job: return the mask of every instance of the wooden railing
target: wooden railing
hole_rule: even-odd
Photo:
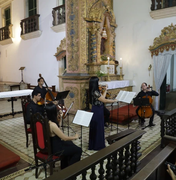
[[[140,142],[138,141],[142,136],[145,132],[140,130],[139,130],[123,138],[107,147],[88,157],[62,170],[53,174],[53,175],[48,178],[45,179],[50,180],[68,180],[66,179],[73,180],[80,179],[84,180],[89,179],[87,180],[104,179],[108,180],[113,179],[126,180],[130,178],[131,176],[137,172],[139,163],[138,159],[141,155],[141,153],[139,153],[140,147]]]
[[[22,20],[21,21],[20,26],[21,24],[21,35],[33,32],[39,30],[39,16],[41,15],[37,14],[33,16],[31,16]]]
[[[151,0],[152,4],[151,5],[151,9],[152,11],[165,8],[176,6],[176,0]]]
[[[170,179],[169,175],[166,170],[167,170],[167,166],[165,164],[166,161],[170,162],[174,164],[175,158],[175,153],[176,145],[171,143],[170,142],[167,146],[154,156],[150,162],[136,174],[134,176],[131,180],[171,180],[171,177]]]
[[[65,23],[65,3],[64,5],[58,6],[54,8],[53,9],[52,13],[53,19],[53,26],[59,25],[60,24]]]
[[[161,147],[164,147],[165,145],[164,137],[167,135],[168,135],[172,137],[176,137],[176,108],[172,110],[163,114],[159,115],[161,119]]]
[[[11,26],[13,25],[10,25],[0,28],[0,41],[1,41],[11,38]]]

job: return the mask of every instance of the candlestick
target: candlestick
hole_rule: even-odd
[[[120,80],[123,80],[123,71],[121,66],[120,69]]]
[[[110,67],[107,67],[107,81],[111,81],[111,80],[109,76],[109,71]]]
[[[122,62],[122,58],[120,58],[119,66],[122,67],[123,66]]]

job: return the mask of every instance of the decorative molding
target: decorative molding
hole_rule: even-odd
[[[21,36],[22,39],[25,40],[36,38],[41,36],[42,32],[43,31],[38,30],[36,31],[22,35]]]
[[[154,19],[159,19],[171,17],[175,17],[176,15],[176,7],[170,7],[168,8],[167,8],[156,10],[150,12],[150,16]]]
[[[13,43],[12,38],[11,38],[1,41],[0,42],[1,45],[5,45]]]
[[[54,56],[56,56],[57,60],[61,60],[62,58],[66,56],[66,38],[63,39],[63,41],[62,39],[60,44],[58,48],[57,46],[57,54],[56,52]]]
[[[153,46],[149,46],[149,51],[150,49],[151,53],[152,56],[155,55],[157,56],[159,53],[160,51],[161,53],[165,50],[168,51],[169,49],[174,50],[176,49],[176,25],[171,24],[171,25],[167,26],[169,27],[163,27],[165,28],[161,30],[161,34],[160,36],[155,38],[153,44]]]
[[[9,4],[14,0],[0,0],[0,8],[1,8],[7,5],[8,4]]]
[[[109,15],[111,26],[117,27],[115,16],[113,10],[109,5],[105,4],[105,2],[101,0],[97,0],[97,1],[95,4],[94,2],[88,13],[87,17],[83,18],[87,21],[92,22],[102,22],[104,19],[104,14],[106,13],[110,14]]]
[[[66,24],[64,23],[59,25],[53,26],[51,28],[52,30],[57,33],[59,32],[63,32],[66,31]]]

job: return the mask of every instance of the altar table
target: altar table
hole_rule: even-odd
[[[14,97],[19,97],[26,96],[30,95],[31,96],[33,90],[29,89],[25,89],[25,90],[8,91],[4,92],[0,92],[0,96],[1,100],[3,98],[12,98],[7,101],[11,101],[12,113],[8,114],[0,115],[0,118],[5,116],[12,115],[13,115],[13,118],[15,114],[20,113],[22,112],[14,112],[14,110],[13,101],[15,100]]]

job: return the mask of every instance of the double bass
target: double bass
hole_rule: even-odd
[[[47,84],[43,77],[42,77],[40,73],[39,76],[41,78],[43,78],[43,80],[47,89],[47,92],[45,96],[46,103],[48,103],[56,101],[57,92],[54,92],[49,89]],[[60,104],[56,105],[58,111],[60,111],[61,110],[63,114],[63,117],[61,118],[65,119],[66,115],[65,117],[65,114],[67,111],[66,107],[64,105]],[[40,105],[44,104],[44,100],[42,98],[41,101],[38,102],[39,106]]]
[[[140,109],[138,111],[139,116],[142,118],[148,118],[152,117],[153,113],[151,106],[153,101],[152,97],[148,95],[141,97],[144,98],[148,98],[149,102],[149,104],[141,106],[140,105]],[[149,84],[148,89],[151,88]]]

